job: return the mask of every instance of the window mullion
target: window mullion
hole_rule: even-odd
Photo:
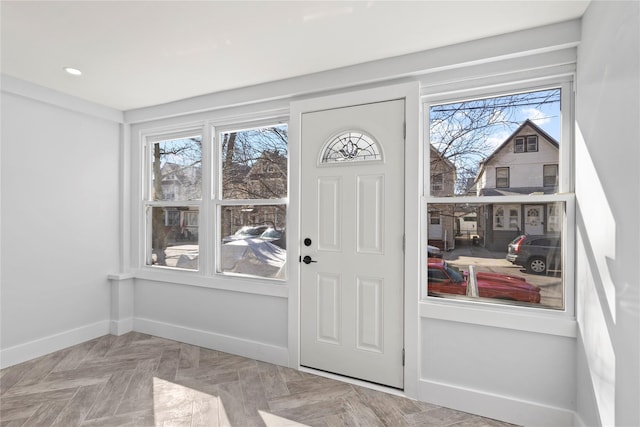
[[[215,164],[212,146],[214,140],[213,133],[213,128],[210,126],[204,126],[202,130],[202,190],[202,196],[200,208],[201,215],[199,243],[200,247],[199,260],[199,265],[200,275],[209,276],[213,274],[212,262],[214,251],[214,223],[215,219],[214,210],[211,205],[211,197],[213,190]]]

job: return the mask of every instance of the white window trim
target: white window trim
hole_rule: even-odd
[[[219,148],[214,137],[222,131],[236,131],[274,124],[289,124],[288,109],[280,109],[266,114],[260,112],[217,118],[215,113],[201,114],[199,120],[182,120],[174,118],[146,124],[137,125],[133,128],[137,136],[132,138],[131,153],[131,163],[137,165],[132,171],[134,178],[131,192],[132,202],[131,263],[132,276],[139,279],[262,295],[287,298],[289,293],[287,280],[220,273],[216,273],[217,257],[217,238],[204,239],[199,237],[200,270],[192,270],[146,265],[147,246],[151,237],[148,223],[145,219],[146,206],[158,205],[195,206],[200,208],[199,236],[210,235],[212,230],[219,234],[214,190],[218,181],[212,174],[219,175],[216,164]],[[149,143],[180,137],[195,133],[202,135],[203,145],[202,161],[203,173],[202,200],[172,202],[148,200],[149,190],[147,179],[149,171]],[[278,204],[286,204],[289,212],[289,197],[281,199],[256,200],[251,203]],[[291,260],[287,259],[287,277],[290,277]],[[244,203],[244,201],[224,200],[224,204]],[[287,216],[287,229],[291,216]]]
[[[532,308],[513,305],[503,305],[481,300],[460,300],[423,296],[419,304],[421,317],[439,319],[549,333],[553,335],[576,336],[572,326],[575,321],[575,273],[574,269],[575,249],[575,196],[573,192],[573,162],[574,144],[573,135],[574,73],[559,69],[558,76],[546,71],[538,76],[534,72],[524,80],[516,81],[510,80],[508,75],[502,79],[495,77],[486,80],[487,84],[461,91],[455,82],[436,85],[422,90],[423,113],[421,119],[426,122],[430,105],[467,101],[473,99],[504,95],[510,92],[536,91],[557,87],[561,88],[561,140],[558,165],[558,194],[536,196],[535,203],[565,202],[565,215],[559,220],[562,225],[563,269],[563,310],[543,307]],[[534,202],[528,195],[496,196],[435,197],[425,192],[421,199],[421,241],[427,242],[427,204],[449,204],[453,202],[499,204],[525,204]],[[423,176],[423,189],[431,189],[429,171],[426,167]],[[423,264],[421,275],[421,290],[428,283],[427,268]],[[429,144],[428,123],[423,123],[423,144]],[[430,165],[429,150],[425,149],[423,164]],[[536,322],[541,318],[551,319],[542,326]],[[427,259],[426,249],[422,248],[421,259]]]

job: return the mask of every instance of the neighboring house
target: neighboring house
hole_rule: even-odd
[[[251,167],[243,166],[237,166],[234,173],[225,174],[225,198],[234,199],[278,199],[284,197],[287,193],[287,157],[281,154],[278,150],[270,151],[264,150]],[[222,235],[226,236],[232,234],[241,227],[247,225],[253,225],[266,224],[277,229],[285,229],[286,221],[286,213],[283,205],[278,204],[272,205],[255,205],[225,208],[224,216],[225,220],[222,223]]]
[[[478,196],[520,195],[525,194],[551,194],[557,191],[558,179],[559,143],[534,123],[528,119],[482,163],[474,185]],[[487,204],[478,214],[478,218],[483,219],[484,224],[477,224],[484,232],[484,245],[492,250],[505,250],[509,242],[519,234],[541,234],[559,232],[560,211],[556,203],[506,204]]]
[[[161,169],[161,194],[155,194],[159,199],[165,201],[179,201],[199,199],[201,196],[200,192],[201,184],[201,168],[198,166],[185,166],[172,163],[165,163]],[[164,208],[164,224],[167,228],[169,232],[168,237],[170,241],[183,240],[197,240],[199,225],[199,213],[197,208],[183,207],[171,207],[169,208]]]
[[[454,247],[455,235],[454,205],[436,205],[442,209],[430,208],[428,214],[428,243],[438,247],[443,250],[449,250]],[[443,156],[437,149],[430,145],[430,190],[432,196],[440,197],[453,196],[455,191],[455,186],[457,178],[456,169],[454,164]]]

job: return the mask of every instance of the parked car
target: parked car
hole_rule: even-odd
[[[268,241],[277,246],[283,249],[286,249],[286,233],[284,229],[278,230],[269,226],[259,237],[261,240]]]
[[[438,247],[431,245],[427,245],[427,250],[429,259],[430,258],[442,258],[443,256],[442,252]]]
[[[561,240],[559,235],[520,235],[508,245],[508,252],[506,259],[515,265],[524,266],[528,273],[537,274],[547,274],[549,270],[553,269],[558,270],[561,268]]]
[[[252,238],[258,238],[263,232],[270,227],[267,225],[257,225],[255,226],[243,226],[232,235],[223,238],[223,243],[226,243],[238,240],[242,240]]]
[[[496,273],[484,272],[477,272],[476,279],[479,297],[536,303],[540,303],[540,288],[527,282],[524,278]],[[445,261],[437,258],[429,258],[428,263],[428,295],[442,296],[444,294],[467,295],[468,274],[450,265]]]

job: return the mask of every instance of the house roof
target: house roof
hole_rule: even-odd
[[[455,166],[450,160],[445,157],[431,144],[430,145],[430,150],[434,153],[435,153],[438,158],[438,160],[442,160],[445,164],[455,171],[456,167]],[[434,158],[435,157],[431,156],[430,156],[432,163]]]

